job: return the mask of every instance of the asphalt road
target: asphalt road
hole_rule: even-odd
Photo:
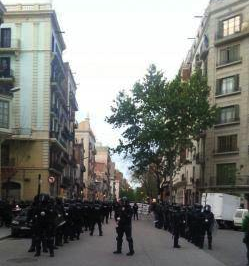
[[[125,266],[160,266],[164,265],[171,266],[233,266],[244,266],[246,261],[243,246],[241,243],[241,232],[225,231],[219,232],[215,239],[214,250],[210,252],[206,250],[200,250],[182,239],[180,242],[182,249],[172,249],[173,242],[170,234],[162,230],[155,229],[151,220],[144,219],[143,221],[138,221],[134,222],[133,227],[135,254],[133,257],[128,257],[124,254],[128,251],[127,243],[124,238],[123,255],[115,255],[112,253],[115,248],[116,243],[115,238],[115,225],[112,220],[110,224],[103,226],[104,236],[100,237],[96,234],[92,237],[86,232],[79,241],[74,241],[64,245],[63,247],[55,251],[55,258],[50,258],[47,254],[43,254],[38,259],[33,257],[33,254],[27,252],[30,243],[30,239],[15,239],[11,238],[0,241],[0,266],[7,266],[17,265],[26,266],[33,266],[47,265],[52,266],[56,265],[65,266],[108,266],[112,265]]]

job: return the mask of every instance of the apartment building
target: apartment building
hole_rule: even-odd
[[[78,127],[75,131],[75,136],[77,143],[83,142],[84,148],[84,156],[83,160],[84,170],[83,181],[84,179],[85,188],[83,193],[85,199],[94,199],[95,197],[95,175],[94,171],[95,165],[95,157],[96,153],[95,144],[96,143],[95,136],[91,128],[90,124],[90,120],[91,119],[87,118],[85,120],[79,123]]]
[[[96,146],[95,167],[96,165],[95,173],[95,177],[99,187],[101,188],[101,193],[103,196],[103,198],[109,199],[111,195],[110,177],[111,175],[111,164],[112,164],[110,155],[110,151],[109,147],[104,146],[103,147],[101,143],[97,143]]]
[[[2,154],[2,193],[5,197],[18,199],[32,199],[36,194],[40,182],[41,192],[49,193],[54,196],[69,196],[72,189],[73,174],[67,165],[71,164],[74,168],[74,161],[72,157],[72,147],[74,140],[74,130],[76,126],[74,119],[74,114],[77,109],[77,104],[75,98],[76,87],[70,67],[63,62],[62,55],[66,48],[56,14],[50,4],[19,4],[6,6],[7,11],[4,18],[4,23],[1,27],[1,34],[2,46],[0,50],[0,69],[4,69],[1,82],[7,83],[12,87],[21,88],[14,95],[12,110],[13,121],[12,136],[3,143]]]
[[[212,129],[201,133],[191,150],[190,157],[182,168],[180,175],[189,172],[180,179],[176,176],[174,182],[175,187],[179,185],[180,189],[175,189],[177,201],[188,203],[187,196],[187,188],[196,186],[197,191],[201,194],[203,192],[221,192],[239,195],[243,199],[248,199],[249,183],[249,109],[248,111],[249,102],[249,2],[245,0],[211,0],[202,19],[196,38],[192,46],[182,67],[182,76],[183,80],[187,80],[192,72],[197,68],[201,68],[204,75],[206,75],[211,89],[210,98],[210,104],[216,104],[220,109],[216,123]],[[199,170],[195,171],[195,178],[193,169],[199,164]],[[177,194],[181,194],[182,200]]]

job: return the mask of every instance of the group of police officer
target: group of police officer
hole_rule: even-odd
[[[41,255],[41,250],[46,253],[49,252],[50,256],[54,257],[54,250],[60,246],[76,239],[79,240],[83,230],[87,231],[89,230],[91,236],[93,235],[96,223],[98,226],[99,236],[103,236],[102,225],[104,222],[108,223],[108,220],[112,213],[114,207],[113,203],[96,201],[69,200],[64,202],[59,198],[54,199],[45,194],[40,194],[35,196],[34,200],[28,211],[28,222],[30,223],[32,234],[32,241],[29,252],[35,252],[36,257]]]
[[[70,241],[79,240],[83,230],[90,232],[90,236],[93,236],[96,223],[98,226],[99,237],[103,235],[102,226],[103,223],[108,223],[109,218],[112,218],[112,213],[114,210],[114,218],[116,222],[117,242],[117,248],[114,254],[122,254],[122,248],[123,236],[125,233],[129,246],[128,256],[132,256],[134,252],[131,225],[132,218],[134,213],[126,197],[118,201],[111,202],[105,201],[102,202],[97,200],[93,201],[71,200],[63,201],[59,198],[54,199],[46,194],[40,194],[34,197],[34,201],[28,209],[27,222],[30,224],[32,233],[32,241],[28,252],[34,252],[36,257],[40,256],[42,251],[45,253],[49,253],[51,257],[54,257],[54,250]]]
[[[175,204],[175,205],[164,203],[158,203],[154,202],[151,207],[151,211],[153,211],[155,216],[155,227],[161,229],[168,230],[173,235],[174,241],[174,248],[180,248],[179,241],[179,237],[182,237],[186,239],[190,242],[202,249],[203,249],[204,245],[205,236],[207,233],[208,243],[208,248],[212,250],[212,233],[215,223],[214,216],[209,205],[203,206],[199,204],[195,204],[192,206],[182,206]]]

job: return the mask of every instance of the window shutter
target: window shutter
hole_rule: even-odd
[[[223,38],[224,37],[223,30],[223,21],[219,21],[218,24],[218,30],[217,39]]]
[[[239,91],[239,74],[238,74],[234,76],[234,91]]]
[[[217,79],[216,82],[216,95],[221,95],[221,89],[222,83],[222,79]]]
[[[239,105],[236,105],[234,106],[235,110],[235,117],[236,121],[239,120]]]

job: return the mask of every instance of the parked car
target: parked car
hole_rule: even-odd
[[[28,223],[28,215],[29,207],[26,208],[21,210],[19,214],[12,220],[11,225],[11,235],[16,237],[21,235],[26,236],[30,236],[31,234],[31,225],[29,221]]]
[[[234,225],[234,229],[237,229],[242,227],[242,222],[245,217],[248,213],[248,209],[237,209],[234,215],[233,219]]]

